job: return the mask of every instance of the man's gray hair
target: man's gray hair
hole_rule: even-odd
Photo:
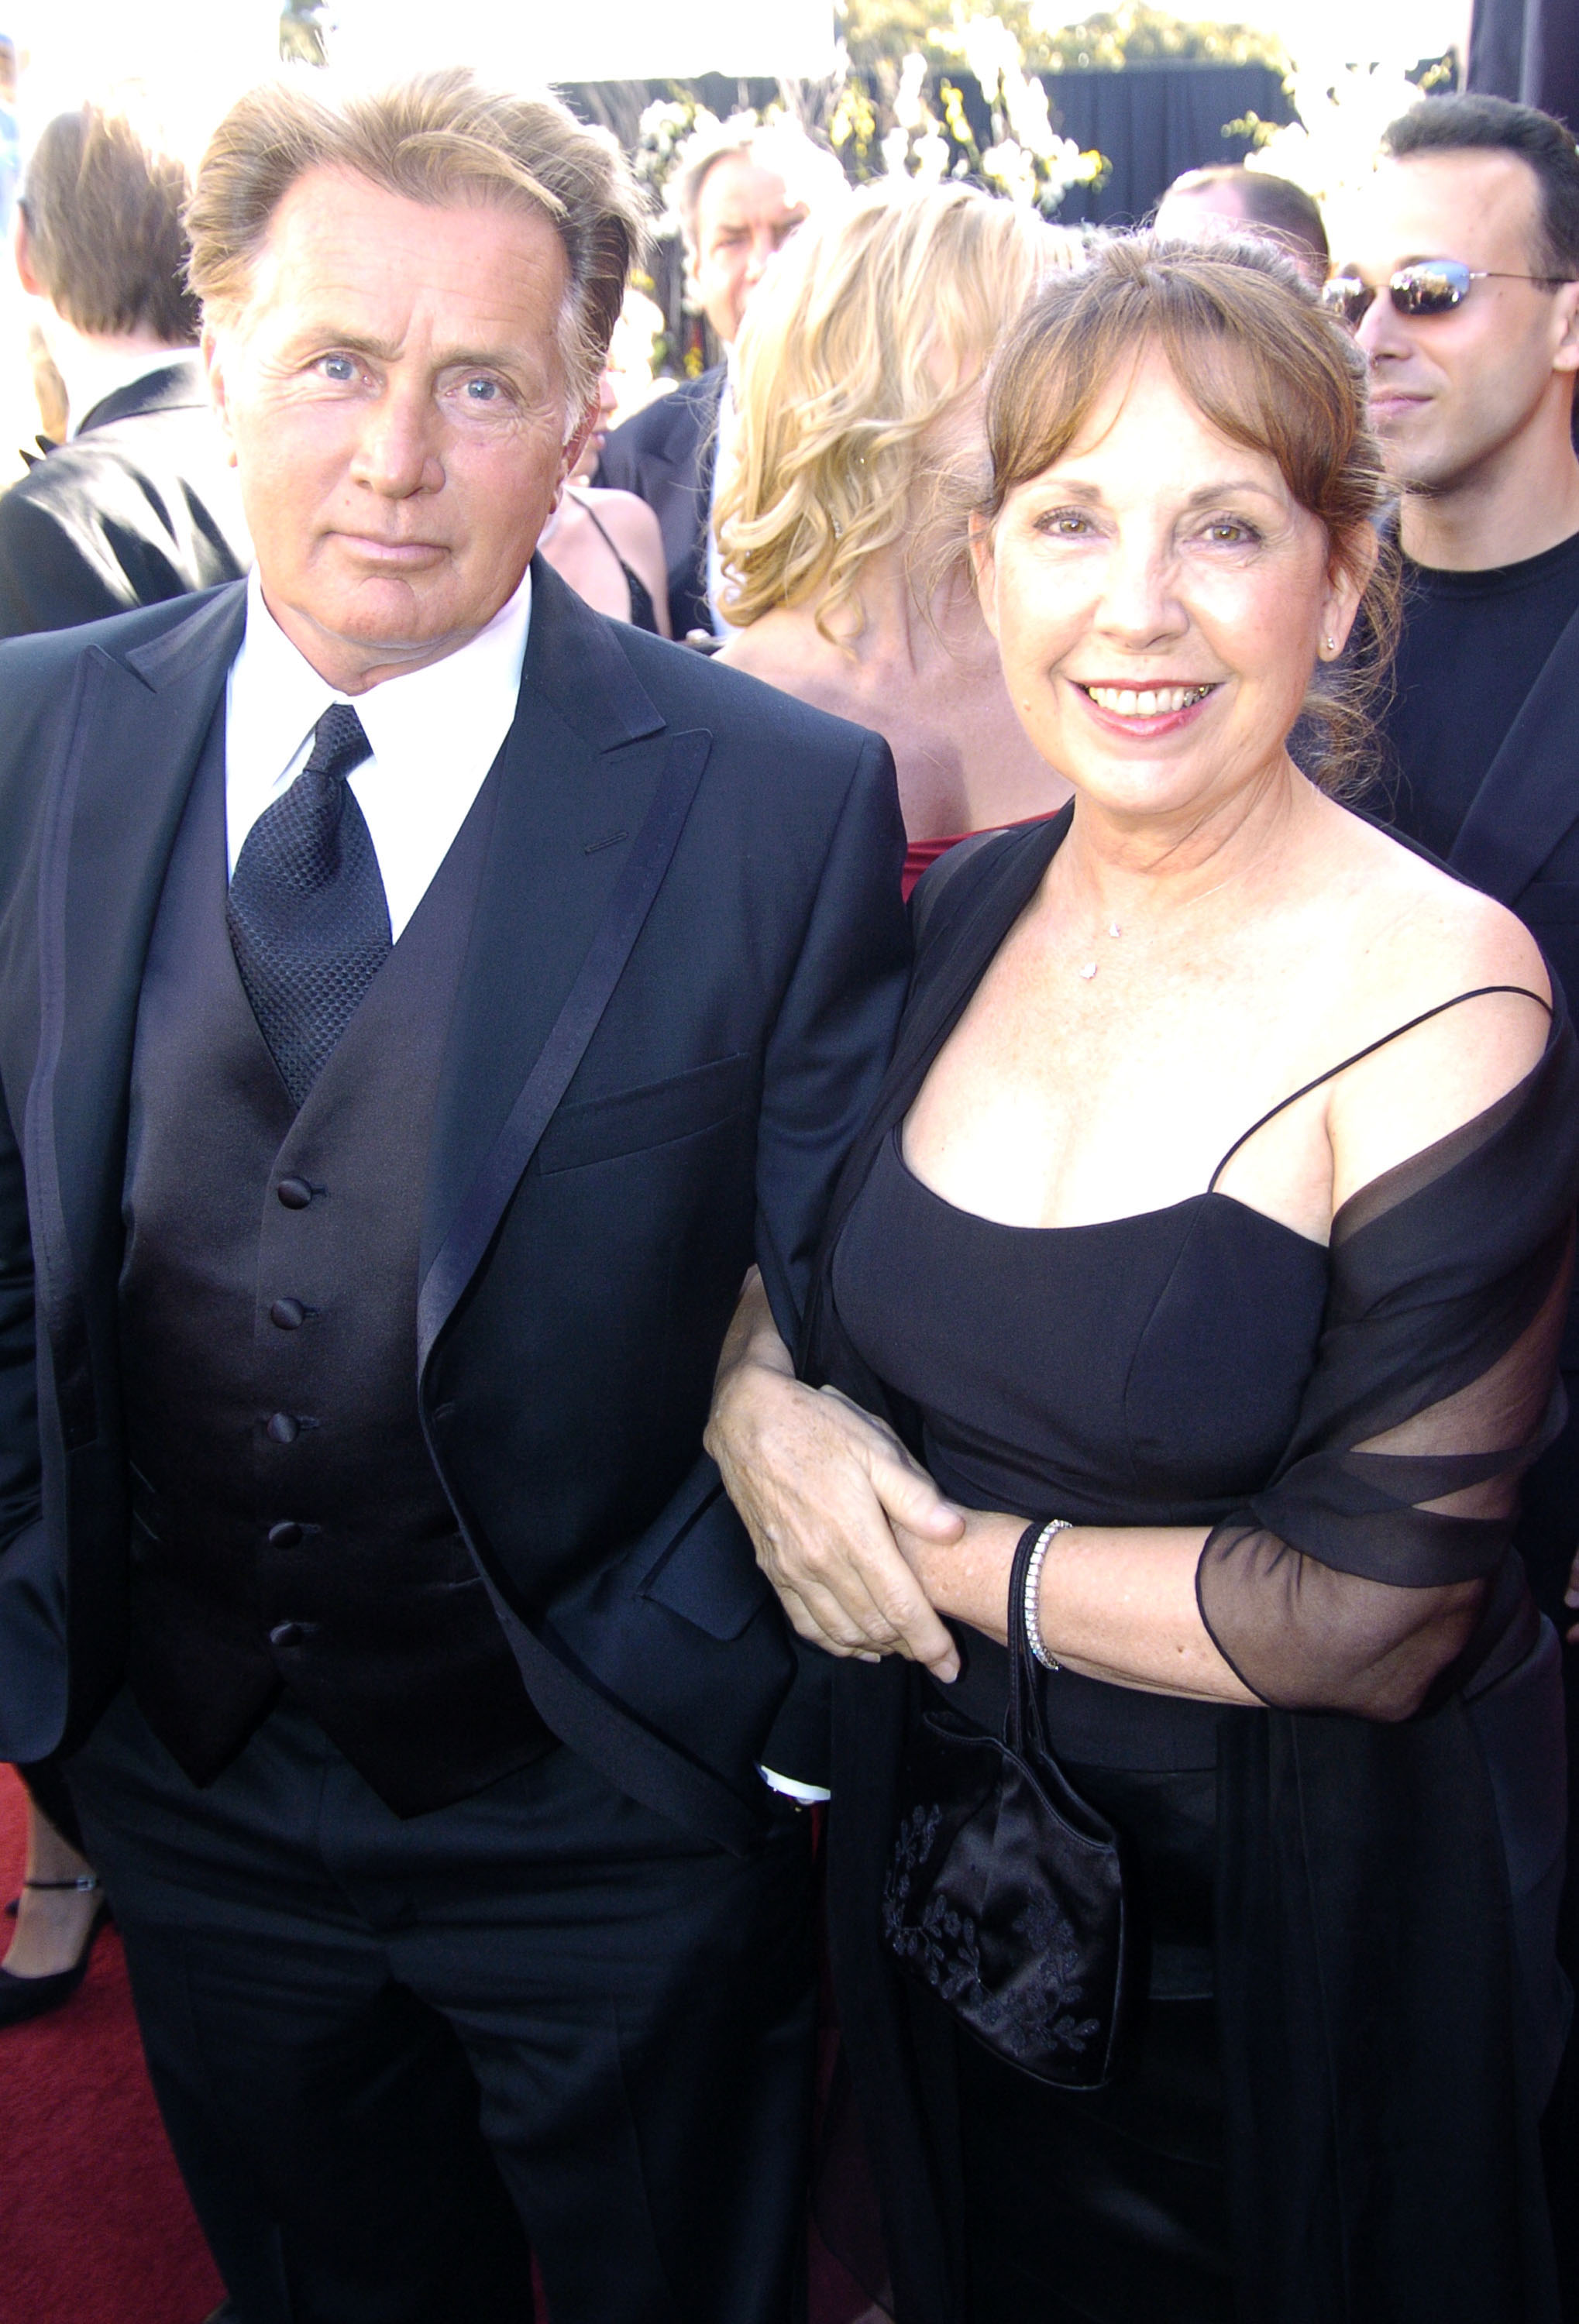
[[[697,217],[702,188],[712,170],[725,159],[742,158],[783,179],[790,206],[811,210],[828,197],[848,190],[842,168],[831,149],[815,141],[793,121],[780,118],[762,124],[752,114],[740,114],[724,122],[706,121],[681,147],[664,189],[665,205],[679,223],[688,253],[696,254]]]
[[[640,190],[612,138],[577,121],[558,100],[488,90],[465,68],[422,74],[375,94],[330,96],[296,78],[263,84],[242,97],[222,122],[205,152],[187,210],[190,283],[209,318],[226,327],[245,314],[255,267],[281,199],[301,176],[319,169],[346,171],[405,198],[437,207],[476,201],[533,211],[551,223],[566,253],[571,283],[559,335],[573,414],[594,394],[631,270],[645,242],[646,220]]]

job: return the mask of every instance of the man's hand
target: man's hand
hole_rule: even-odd
[[[873,1660],[893,1652],[921,1663],[945,1681],[958,1675],[958,1656],[953,1640],[895,1542],[891,1519],[926,1541],[942,1545],[963,1536],[965,1522],[891,1432],[834,1389],[812,1390],[797,1380],[754,1272],[748,1283],[724,1351],[706,1443],[755,1544],[758,1558],[799,1634],[832,1653]]]

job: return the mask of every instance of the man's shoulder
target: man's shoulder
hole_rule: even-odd
[[[86,491],[102,490],[105,480],[122,476],[155,481],[180,473],[199,484],[229,472],[225,442],[211,412],[205,407],[172,405],[111,419],[54,447],[0,497],[0,512],[8,505],[45,505],[75,500]]]
[[[716,422],[726,369],[721,364],[653,398],[611,433],[604,447],[599,471],[611,478],[636,457],[656,456],[675,456],[677,447],[693,447]]]
[[[237,581],[69,628],[0,639],[0,697],[14,706],[21,694],[45,696],[74,686],[83,662],[97,652],[135,668],[132,657],[190,624],[198,640],[208,624],[216,626],[245,592],[245,583]]]
[[[848,770],[863,756],[885,761],[888,746],[875,732],[812,706],[758,678],[719,662],[716,657],[678,645],[616,622],[619,642],[636,677],[670,725],[691,724],[706,726],[716,737],[769,753],[788,753],[801,766],[809,759]]]

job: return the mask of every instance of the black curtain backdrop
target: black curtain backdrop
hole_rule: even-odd
[[[1131,65],[1122,70],[1073,72],[1043,76],[1056,127],[1083,150],[1098,149],[1113,162],[1112,175],[1099,190],[1073,188],[1057,215],[1066,223],[1139,222],[1146,217],[1175,178],[1188,169],[1243,161],[1253,147],[1250,137],[1225,134],[1227,125],[1253,115],[1264,123],[1282,124],[1294,119],[1294,107],[1279,74],[1267,66],[1208,64]]]
[[[1294,119],[1294,108],[1279,73],[1263,65],[1141,64],[1114,69],[1043,74],[1055,127],[1085,151],[1096,148],[1113,163],[1111,177],[1099,192],[1076,188],[1058,214],[1067,223],[1140,219],[1151,209],[1172,180],[1187,169],[1245,159],[1252,141],[1224,134],[1227,124],[1251,115],[1278,125]],[[624,144],[633,145],[640,110],[649,101],[673,97],[675,83],[648,82],[566,87],[561,92],[579,113],[611,127]],[[764,106],[779,96],[777,83],[708,76],[687,84],[721,118],[743,106]],[[958,84],[974,132],[983,149],[990,141],[989,112],[975,79],[962,73],[946,76]],[[1555,0],[1560,7],[1579,9],[1579,0]]]
[[[1466,86],[1471,91],[1495,95],[1532,105],[1557,116],[1579,134],[1579,0],[1474,0]]]

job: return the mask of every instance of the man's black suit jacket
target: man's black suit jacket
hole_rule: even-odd
[[[1515,912],[1538,942],[1573,1010],[1579,1009],[1579,616],[1577,613],[1563,631],[1482,779],[1447,859],[1447,868],[1467,883],[1496,898]],[[1579,1370],[1579,1293],[1575,1288],[1561,1358],[1565,1371]],[[1410,769],[1411,782],[1428,785],[1430,769]]]
[[[252,560],[237,484],[206,393],[200,364],[195,357],[176,359],[100,401],[70,442],[56,447],[0,496],[0,638],[78,625],[202,590],[240,576]]]
[[[671,628],[677,640],[697,629],[712,632],[706,583],[707,535],[719,410],[727,369],[721,364],[653,401],[609,435],[594,481],[599,485],[630,491],[647,503],[658,515],[668,569]]]
[[[879,738],[589,610],[538,559],[519,712],[502,751],[495,817],[433,1125],[425,1200],[420,1412],[439,1471],[476,1559],[517,1626],[553,1655],[552,1725],[633,1794],[729,1847],[751,1846],[765,1795],[751,1769],[795,1667],[789,1633],[700,1444],[716,1355],[745,1270],[755,1258],[791,1341],[833,1176],[880,1083],[903,994],[908,947],[898,889],[903,843],[890,752]],[[143,959],[185,798],[244,627],[244,587],[0,648],[0,1757],[34,1762],[82,1738],[122,1673],[129,1541],[116,1318],[129,1070]],[[503,1129],[588,948],[670,752],[704,751],[706,767],[657,898],[582,1063],[522,1177],[489,1170]],[[434,1297],[457,1238],[482,1259]]]

